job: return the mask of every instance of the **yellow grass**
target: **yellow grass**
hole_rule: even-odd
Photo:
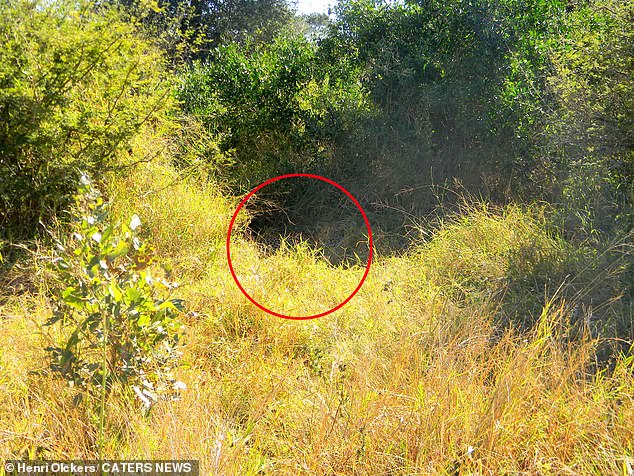
[[[514,294],[511,311],[500,304],[512,292],[518,293],[516,275],[535,275],[547,262],[556,268],[571,250],[546,232],[535,215],[514,207],[496,213],[479,206],[435,233],[429,241],[400,257],[378,257],[361,292],[342,311],[311,321],[285,321],[259,311],[238,291],[227,269],[224,246],[226,228],[236,202],[225,198],[217,188],[179,179],[169,167],[152,164],[110,182],[115,218],[139,214],[159,261],[171,269],[191,312],[184,317],[188,330],[179,377],[189,387],[176,399],[159,401],[145,417],[138,402],[122,388],[108,400],[107,442],[104,456],[122,458],[183,458],[200,460],[203,474],[227,475],[274,474],[356,475],[473,474],[627,474],[634,462],[634,358],[617,357],[610,367],[595,372],[595,351],[601,343],[585,328],[576,339],[568,339],[571,311],[565,300],[531,296],[545,304],[542,313],[533,317],[531,329],[523,332],[502,325],[501,314],[528,317],[528,307]],[[0,457],[96,457],[97,419],[94,404],[48,373],[44,349],[52,332],[40,326],[51,313],[52,302],[36,292],[8,298],[0,309]],[[302,245],[267,256],[237,232],[234,242],[237,267],[256,298],[278,310],[288,312],[317,311],[350,293],[362,273],[361,267],[336,268]]]

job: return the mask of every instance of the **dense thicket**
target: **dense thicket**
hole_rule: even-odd
[[[546,89],[552,99],[539,132],[543,135],[536,161],[547,173],[546,186],[550,188],[551,196],[568,212],[569,228],[591,230],[593,234],[606,235],[631,230],[634,224],[634,3],[608,0],[579,7],[567,20],[567,33],[549,51],[550,69],[546,78]]]
[[[293,21],[293,13],[289,4],[284,0],[152,0],[148,1],[128,0],[110,0],[109,4],[121,7],[133,19],[141,19],[145,32],[161,45],[176,64],[183,60],[202,59],[210,58],[214,48],[229,42],[271,42],[286,24]]]
[[[288,31],[271,42],[256,46],[231,42],[216,50],[209,61],[191,66],[183,74],[179,92],[185,111],[198,117],[212,133],[218,134],[222,151],[232,151],[235,166],[223,169],[223,176],[237,183],[240,190],[270,174],[291,171],[316,171],[344,180],[373,203],[419,214],[435,206],[437,193],[432,183],[446,190],[455,187],[500,201],[515,199],[543,199],[558,204],[570,229],[586,235],[631,228],[632,179],[631,170],[632,2],[586,2],[494,0],[441,2],[425,1],[394,4],[357,0],[340,2],[326,32],[315,42]]]
[[[367,205],[378,228],[398,232],[410,216],[420,216],[437,205],[438,199],[450,201],[457,191],[488,197],[496,202],[545,200],[553,204],[557,217],[575,237],[600,241],[629,231],[632,226],[633,114],[632,1],[594,0],[572,3],[559,0],[433,0],[387,3],[368,0],[341,0],[330,20],[293,17],[286,3],[270,1],[121,2],[103,4],[16,2],[2,3],[2,34],[0,111],[2,115],[0,213],[5,230],[31,229],[42,216],[53,214],[68,201],[79,169],[94,171],[120,164],[130,138],[144,125],[155,125],[170,107],[171,89],[162,65],[170,63],[177,76],[176,96],[181,106],[181,126],[171,140],[179,165],[206,164],[207,171],[241,192],[275,174],[287,172],[317,172],[343,182]],[[270,196],[289,209],[315,191],[306,187]]]
[[[98,177],[103,171],[123,165],[122,153],[129,148],[130,141],[143,126],[158,127],[172,101],[170,85],[162,67],[164,60],[159,51],[137,34],[137,25],[123,20],[116,9],[96,9],[87,3],[62,2],[50,4],[36,1],[19,0],[0,3],[0,175],[0,236],[17,238],[31,236],[40,220],[48,221],[68,205],[78,183],[80,171],[88,172]]]

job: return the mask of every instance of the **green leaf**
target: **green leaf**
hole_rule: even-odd
[[[85,301],[81,296],[77,294],[77,290],[74,287],[70,286],[63,291],[62,295],[62,299],[64,303],[76,309],[81,310],[85,309]]]
[[[150,318],[148,314],[149,313],[141,313],[137,321],[137,325],[141,327],[143,327],[147,326],[150,322]]]
[[[175,306],[173,302],[168,300],[161,303],[157,308],[158,311],[166,309],[175,310],[175,311],[178,310],[176,306]]]
[[[182,299],[171,299],[170,301],[178,311],[183,312],[185,311],[185,301]]]
[[[128,287],[125,292],[126,294],[126,300],[129,305],[135,304],[136,303],[140,301],[142,294],[137,288],[133,287]]]
[[[121,289],[115,282],[111,282],[108,287],[108,291],[111,296],[112,296],[114,300],[118,302],[122,300],[123,296]]]
[[[129,251],[129,247],[128,243],[123,240],[121,240],[116,246],[108,255],[108,259],[113,260],[121,256],[125,255]]]
[[[105,229],[102,234],[101,241],[103,243],[108,243],[110,239],[114,232],[114,228],[112,225],[108,225]]]

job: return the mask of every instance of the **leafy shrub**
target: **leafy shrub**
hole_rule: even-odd
[[[552,71],[548,78],[548,83],[557,106],[549,116],[550,127],[547,136],[545,149],[551,159],[545,164],[550,174],[559,184],[562,196],[557,196],[566,210],[570,229],[584,232],[585,236],[593,238],[629,233],[634,225],[634,105],[634,0],[621,1],[607,0],[599,3],[592,2],[578,9],[567,18],[568,34],[558,40],[551,53]]]
[[[158,295],[173,288],[173,284],[153,276],[148,267],[152,260],[152,249],[135,235],[141,220],[134,214],[129,225],[109,224],[106,205],[92,186],[87,177],[83,176],[78,201],[82,215],[75,227],[71,239],[58,242],[53,265],[62,288],[57,299],[57,310],[46,325],[58,324],[68,331],[63,345],[48,347],[52,360],[51,368],[78,386],[109,388],[115,380],[129,384],[144,383],[152,387],[165,385],[171,377],[169,373],[178,358],[177,346],[182,325],[177,318],[183,303],[177,299],[162,299]]]
[[[325,164],[332,153],[334,138],[345,134],[347,127],[353,127],[352,115],[367,109],[367,100],[359,84],[344,81],[317,61],[315,45],[303,38],[291,35],[281,35],[270,44],[260,45],[232,43],[216,49],[212,63],[196,64],[183,73],[177,94],[186,112],[198,117],[211,133],[221,137],[221,151],[235,151],[236,166],[225,170],[225,176],[238,184],[258,183],[276,174],[290,171],[313,170]]]
[[[71,203],[80,170],[91,172],[97,177],[103,171],[121,164],[122,151],[128,150],[130,139],[145,125],[155,127],[160,124],[171,104],[169,82],[162,70],[163,59],[157,49],[137,35],[135,26],[122,20],[117,10],[101,7],[98,11],[87,2],[52,2],[20,0],[0,3],[0,37],[4,38],[0,54],[0,202],[0,226],[5,234],[16,236],[32,234],[39,219],[46,219]]]

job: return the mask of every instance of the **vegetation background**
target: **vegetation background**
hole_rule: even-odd
[[[283,0],[9,0],[0,3],[0,459],[182,458],[200,460],[202,474],[634,474],[634,339],[632,242],[634,217],[634,3],[630,0],[407,0],[403,2],[340,0],[330,15],[299,15]],[[262,313],[240,293],[228,272],[224,246],[229,219],[243,195],[271,176],[298,172],[320,174],[340,183],[360,200],[374,228],[376,259],[365,285],[348,305],[326,318],[288,322]],[[307,180],[286,180],[262,189],[239,216],[231,251],[241,281],[255,299],[281,313],[299,315],[323,312],[345,298],[359,281],[369,249],[364,222],[336,190]]]

